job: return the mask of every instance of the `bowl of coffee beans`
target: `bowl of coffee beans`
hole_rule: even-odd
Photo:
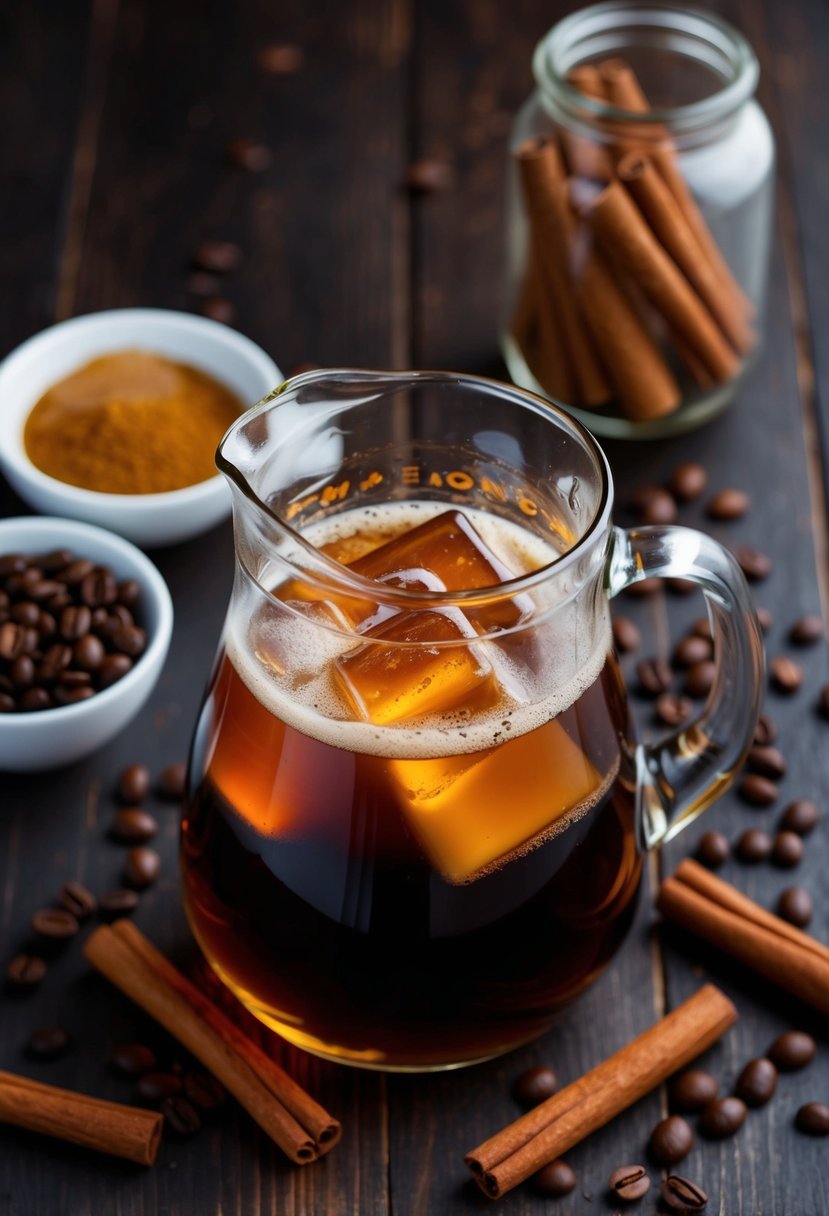
[[[73,762],[96,750],[126,726],[145,704],[161,672],[172,634],[173,610],[168,587],[152,562],[131,543],[97,526],[61,518],[29,517],[0,521],[0,771],[40,771]]]

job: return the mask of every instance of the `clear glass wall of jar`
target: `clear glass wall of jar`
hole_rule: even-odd
[[[507,243],[507,301],[502,346],[512,379],[561,403],[599,435],[652,438],[688,430],[712,418],[731,401],[758,353],[772,224],[774,145],[770,127],[754,96],[758,75],[757,59],[741,33],[715,15],[682,7],[622,0],[593,6],[565,17],[539,44],[532,62],[537,88],[516,118],[512,134]]]

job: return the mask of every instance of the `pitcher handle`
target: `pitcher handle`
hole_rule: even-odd
[[[693,529],[670,526],[655,526],[625,530],[615,527],[607,567],[607,588],[611,598],[632,584],[651,577],[678,578],[698,583],[703,592],[714,641],[715,679],[702,711],[695,719],[653,745],[637,745],[637,821],[641,846],[648,849],[671,839],[727,789],[752,742],[761,701],[765,663],[760,627],[745,577],[731,554],[713,539]]]

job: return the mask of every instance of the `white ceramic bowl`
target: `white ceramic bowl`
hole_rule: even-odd
[[[141,605],[142,623],[148,634],[147,648],[123,678],[85,701],[37,712],[0,714],[0,770],[22,772],[44,770],[64,765],[90,754],[122,730],[144,705],[161,673],[172,635],[173,607],[167,585],[153,563],[137,548],[112,532],[84,523],[51,517],[20,517],[0,521],[0,554],[15,552],[34,555],[62,547],[110,568],[119,580],[136,578],[142,589]]]
[[[248,408],[276,387],[284,379],[274,361],[254,343],[231,328],[205,318],[163,309],[123,309],[92,314],[62,322],[25,341],[0,364],[0,467],[15,490],[32,507],[41,512],[89,521],[106,527],[145,547],[181,542],[217,524],[230,510],[230,493],[221,474],[187,488],[157,494],[129,495],[102,493],[73,486],[46,475],[32,464],[25,452],[22,433],[29,412],[47,389],[94,357],[125,349],[145,349],[200,368],[227,386]]]

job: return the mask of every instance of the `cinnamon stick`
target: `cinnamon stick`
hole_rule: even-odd
[[[690,858],[680,864],[673,876],[661,882],[656,904],[664,915],[822,1012],[829,1013],[829,948],[763,908]]]
[[[609,181],[614,175],[614,161],[610,149],[599,142],[599,130],[589,137],[575,132],[563,126],[559,131],[563,153],[569,170],[573,175],[603,182]],[[603,101],[608,98],[598,68],[591,64],[583,64],[572,69],[567,76],[567,82],[584,96]]]
[[[484,1193],[493,1198],[501,1196],[620,1113],[714,1043],[738,1018],[732,1002],[713,985],[705,985],[693,996],[604,1062],[518,1119],[466,1156],[465,1160]]]
[[[304,1165],[331,1149],[341,1136],[341,1126],[175,968],[130,922],[120,921],[111,927],[102,926],[89,937],[84,948],[87,960],[161,1024],[213,1073],[292,1160]]]
[[[161,1137],[163,1117],[160,1113],[104,1100],[31,1080],[5,1071],[0,1073],[0,1122],[58,1138],[78,1145],[145,1165],[151,1165],[155,1161]]]

